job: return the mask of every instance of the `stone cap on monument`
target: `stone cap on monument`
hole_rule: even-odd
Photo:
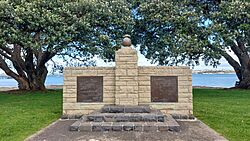
[[[138,61],[137,52],[132,46],[131,40],[129,35],[124,35],[123,37],[121,49],[117,50],[115,56],[115,80],[115,104],[118,105],[138,105],[138,100],[139,102],[138,95],[138,81],[137,83],[138,77]]]
[[[131,39],[131,36],[127,34],[126,34],[122,37],[124,37],[122,41],[122,45],[121,50],[120,48],[117,52],[116,50],[116,56],[119,55],[132,55],[137,57],[137,52],[136,50],[132,48],[132,43],[130,37]],[[116,60],[117,62],[117,59]]]
[[[124,37],[122,41],[122,45],[125,47],[131,47],[132,43],[131,42],[131,38],[130,40],[131,36],[127,34],[126,34],[122,37]]]

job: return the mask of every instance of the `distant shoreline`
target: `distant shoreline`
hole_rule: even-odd
[[[236,72],[233,70],[193,70],[192,73],[195,74],[233,74]]]
[[[13,79],[13,78],[9,76],[4,74],[0,74],[0,79]],[[63,75],[48,75],[47,77],[53,76],[54,77],[63,77]]]
[[[194,73],[192,76],[192,83],[195,89],[196,88],[216,88],[218,87],[227,88],[235,86],[235,82],[238,81],[237,76],[234,74],[236,73],[230,74],[228,70],[227,73],[222,74],[221,72],[219,73],[220,72],[210,74],[207,70],[206,72],[203,72],[203,74],[199,72]],[[48,76],[45,83],[46,87],[54,89],[58,88],[61,89],[60,85],[63,85],[64,83],[64,76],[60,76],[56,75],[57,76],[50,76],[52,75]],[[3,78],[0,77],[0,89],[2,86],[2,89],[17,89],[17,83],[14,79],[8,78],[7,79]]]
[[[0,85],[0,92],[3,91],[17,90],[19,88],[15,87],[1,87]],[[193,86],[193,88],[200,88],[215,89],[225,89],[225,87],[216,87],[202,86]],[[63,85],[50,85],[45,87],[48,89],[63,89]]]
[[[234,74],[236,73],[232,70],[224,71],[226,70],[219,70],[215,71],[207,70],[194,70],[193,69],[192,74]],[[11,77],[4,74],[0,74],[0,79],[13,79]],[[53,76],[53,77],[57,76],[58,77],[63,77],[63,75],[48,75],[47,77]]]
[[[0,85],[0,92],[3,91],[17,90],[19,88],[15,87],[1,87]],[[45,87],[48,89],[63,89],[63,85],[49,85]]]

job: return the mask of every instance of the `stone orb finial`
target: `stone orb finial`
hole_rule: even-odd
[[[130,40],[131,36],[127,34],[126,34],[122,37],[124,37],[122,41],[122,45],[126,47],[129,46],[131,46],[131,38]]]

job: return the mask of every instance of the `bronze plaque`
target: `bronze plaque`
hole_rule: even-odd
[[[101,76],[79,76],[81,77],[77,77],[77,102],[103,102],[103,77]]]
[[[178,102],[178,80],[177,76],[151,76],[151,102]]]

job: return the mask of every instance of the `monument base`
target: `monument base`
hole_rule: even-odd
[[[179,125],[171,115],[165,115],[158,110],[150,108],[149,106],[105,106],[100,110],[96,111],[88,115],[83,116],[78,120],[70,126],[70,131],[76,131],[91,132],[100,131],[98,132],[107,131],[133,131],[144,132],[151,131],[149,132],[170,131],[176,131],[176,132],[180,131],[180,127]]]

